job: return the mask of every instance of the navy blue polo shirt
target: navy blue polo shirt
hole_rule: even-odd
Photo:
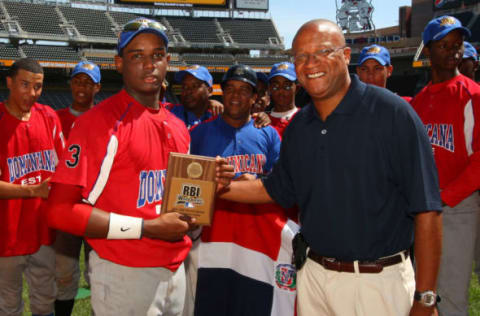
[[[429,141],[423,124],[409,104],[388,90],[362,83],[356,75],[352,75],[352,82],[346,95],[334,111],[323,122],[313,105],[309,104],[298,113],[287,128],[284,135],[279,159],[272,172],[263,182],[268,194],[285,208],[298,204],[300,211],[301,231],[312,250],[321,255],[344,260],[372,260],[409,249],[413,242],[414,216],[419,212],[442,209],[436,170]]]

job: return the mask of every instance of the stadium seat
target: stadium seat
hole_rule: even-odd
[[[60,18],[55,10],[55,6],[44,4],[25,3],[4,1],[4,5],[12,19],[18,20],[23,31],[31,33],[37,33],[55,35],[65,35],[60,26],[61,22]]]

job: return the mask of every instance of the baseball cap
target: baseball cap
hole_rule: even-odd
[[[292,63],[288,62],[283,62],[275,64],[274,64],[272,68],[268,77],[268,80],[270,80],[274,77],[279,76],[281,76],[291,81],[296,81],[297,77],[295,71],[295,67]]]
[[[256,72],[257,77],[257,81],[261,81],[267,85],[268,85],[268,77],[265,73],[261,72]]]
[[[71,79],[75,76],[80,73],[84,73],[90,77],[95,84],[99,83],[101,79],[101,75],[99,67],[95,64],[89,61],[80,61],[74,68],[71,74]]]
[[[117,50],[120,55],[123,48],[136,36],[141,33],[150,33],[154,34],[158,36],[162,39],[165,44],[165,47],[168,47],[168,38],[165,33],[166,29],[162,24],[157,21],[147,18],[141,17],[130,21],[125,24],[118,38]]]
[[[424,29],[422,37],[424,45],[427,45],[431,40],[436,41],[440,40],[453,30],[461,30],[465,37],[470,37],[471,33],[469,29],[465,27],[463,27],[460,21],[454,17],[445,15],[436,18],[430,21]]]
[[[212,87],[213,83],[213,78],[209,72],[205,67],[198,65],[193,65],[184,70],[176,73],[174,77],[175,81],[180,82],[182,81],[185,76],[185,75],[189,74],[193,76],[199,80],[203,81],[207,83],[209,87]]]
[[[474,46],[468,42],[464,41],[464,50],[463,59],[473,58],[476,61],[478,61],[478,55],[476,50]]]
[[[233,66],[228,69],[224,76],[222,80],[222,88],[225,83],[230,80],[235,80],[245,82],[253,86],[254,90],[256,90],[257,78],[257,76],[255,72],[252,68],[246,65],[239,64]]]
[[[369,59],[373,59],[377,61],[383,66],[389,65],[391,64],[390,55],[389,51],[384,47],[379,45],[373,44],[374,45],[367,46],[363,48],[361,52],[359,57],[358,64],[361,65],[367,60]]]

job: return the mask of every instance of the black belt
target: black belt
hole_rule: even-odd
[[[326,269],[341,272],[348,272],[353,273],[355,272],[354,263],[353,261],[340,261],[334,258],[325,257],[317,254],[310,250],[308,253],[308,257],[321,265]],[[358,261],[358,267],[360,273],[380,273],[383,269],[385,267],[397,264],[403,261],[401,254],[397,254],[392,256],[381,258],[374,261]],[[405,259],[409,257],[409,250],[403,251]]]

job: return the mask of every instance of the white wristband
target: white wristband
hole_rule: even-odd
[[[143,225],[143,219],[141,218],[121,215],[114,213],[110,213],[109,230],[107,235],[107,239],[141,239],[142,235]]]

